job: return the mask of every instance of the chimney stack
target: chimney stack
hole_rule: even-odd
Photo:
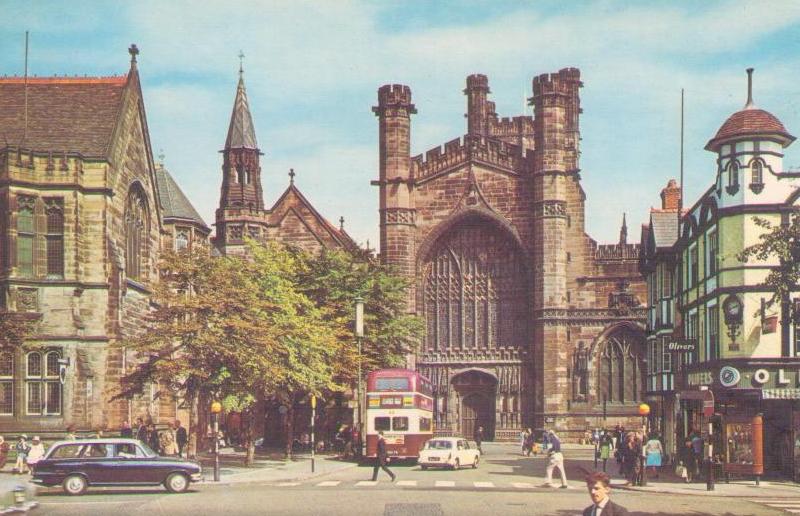
[[[679,209],[681,198],[681,188],[677,184],[676,179],[670,179],[666,187],[661,192],[662,205],[661,209],[667,211],[676,211]]]

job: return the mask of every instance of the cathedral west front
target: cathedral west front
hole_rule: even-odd
[[[434,387],[436,431],[471,436],[477,426],[483,426],[488,439],[515,439],[522,428],[556,428],[569,440],[579,439],[587,429],[634,421],[644,388],[644,285],[637,270],[639,246],[628,242],[624,219],[618,244],[599,245],[584,231],[585,194],[580,181],[580,71],[568,68],[533,78],[533,116],[497,117],[486,75],[470,75],[466,80],[467,133],[417,156],[410,156],[412,117],[417,111],[408,85],[385,85],[378,90],[378,104],[372,109],[379,120],[379,179],[380,211],[381,259],[411,280],[410,310],[426,320],[426,338],[411,360],[414,367],[431,379]]]

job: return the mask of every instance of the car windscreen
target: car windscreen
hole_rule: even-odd
[[[452,449],[452,442],[445,440],[430,440],[425,444],[425,449],[433,450]]]

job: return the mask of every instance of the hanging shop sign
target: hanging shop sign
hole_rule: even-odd
[[[685,353],[693,353],[696,349],[696,339],[676,338],[671,340],[666,343],[668,351],[672,352]]]
[[[800,387],[800,367],[794,363],[790,366],[737,363],[738,364],[726,364],[716,368],[687,372],[687,386],[694,387],[704,386],[729,388],[785,389],[790,388],[795,389]]]

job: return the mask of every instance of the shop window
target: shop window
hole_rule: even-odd
[[[44,352],[33,351],[26,355],[26,374],[25,378],[26,388],[26,414],[31,415],[61,415],[62,401],[62,391],[59,376],[59,365],[60,353],[56,351]]]
[[[21,276],[30,277],[34,276],[35,228],[35,198],[27,196],[18,196],[17,201],[18,205],[17,218],[17,236],[16,240],[17,250],[17,270]]]
[[[13,415],[14,403],[14,353],[10,351],[0,352],[0,415]]]
[[[48,277],[63,277],[64,273],[64,212],[63,199],[45,199],[45,207],[47,224],[46,243],[47,273]]]

